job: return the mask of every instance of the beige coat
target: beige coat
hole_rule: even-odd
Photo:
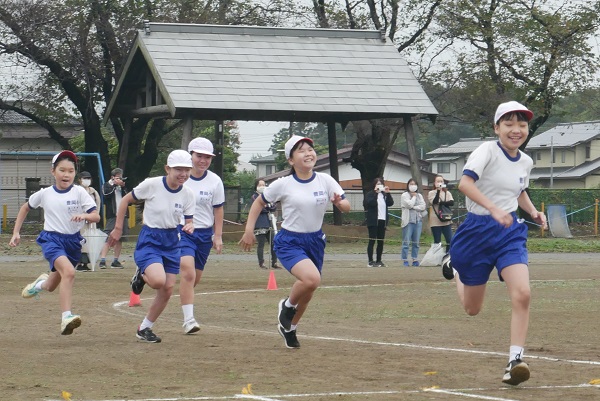
[[[439,220],[432,208],[429,214],[429,223],[430,227],[443,226],[451,225],[453,221],[448,221],[444,222]],[[440,191],[440,201],[444,202],[454,200],[450,191]],[[428,195],[428,200],[431,207],[437,192],[437,189],[429,192]],[[436,209],[437,211],[437,204]]]

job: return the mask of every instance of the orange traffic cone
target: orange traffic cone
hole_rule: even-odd
[[[267,290],[278,290],[277,285],[274,273],[275,272],[271,270],[269,276],[268,284],[267,286]]]
[[[134,293],[135,292],[131,292],[130,296],[129,307],[141,306],[141,302],[140,297],[139,295]]]

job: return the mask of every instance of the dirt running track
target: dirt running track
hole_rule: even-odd
[[[273,401],[454,400],[460,399],[569,401],[600,399],[600,387],[589,383],[600,378],[600,286],[597,254],[531,255],[532,301],[531,323],[525,359],[531,365],[531,380],[514,389],[500,383],[507,359],[510,309],[505,287],[494,276],[488,288],[484,309],[478,317],[467,317],[459,305],[453,284],[443,279],[438,267],[404,268],[389,255],[387,268],[366,268],[363,255],[328,254],[321,288],[316,294],[298,330],[301,349],[287,350],[276,330],[277,301],[288,293],[293,278],[285,271],[276,271],[278,291],[266,291],[268,272],[257,268],[253,255],[213,255],[197,292],[196,310],[203,329],[195,335],[187,336],[182,333],[182,314],[177,293],[153,329],[164,341],[159,344],[140,343],[134,333],[155,293],[147,287],[142,294],[142,307],[127,307],[133,262],[125,258],[126,269],[76,273],[73,311],[81,315],[84,324],[70,336],[60,336],[60,311],[57,293],[42,293],[39,299],[22,299],[20,290],[48,267],[38,256],[0,257],[0,342],[2,350],[0,400],[62,400],[61,391],[72,393],[71,400],[204,400],[249,399]]]

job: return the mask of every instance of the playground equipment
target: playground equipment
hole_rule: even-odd
[[[552,236],[558,238],[571,238],[573,237],[568,226],[566,210],[566,206],[562,204],[552,204],[547,206],[547,214],[548,226]]]

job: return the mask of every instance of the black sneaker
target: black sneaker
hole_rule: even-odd
[[[375,267],[375,262],[371,261],[369,261],[367,265],[367,267]]]
[[[296,308],[292,307],[285,307],[285,303],[288,298],[284,298],[279,303],[279,308],[278,319],[279,323],[285,330],[289,331],[291,327],[292,320],[296,312]]]
[[[516,359],[508,363],[505,369],[505,373],[501,382],[512,385],[517,385],[528,380],[530,377],[530,371],[528,365],[520,359]]]
[[[106,269],[106,264],[104,260],[101,260],[99,263],[100,270],[101,269]]]
[[[142,330],[137,330],[136,338],[137,336],[137,338],[146,342],[153,343],[160,343],[161,339],[152,332],[151,327],[150,329],[149,327]]]
[[[111,268],[115,268],[122,269],[123,267],[123,265],[119,262],[121,261],[116,260],[111,263]]]
[[[379,261],[380,262],[375,262],[374,268],[375,267],[387,267],[383,262]]]
[[[81,264],[81,263],[76,266],[76,271],[91,271],[91,269],[86,265],[88,264]]]
[[[130,282],[133,293],[137,295],[141,294],[142,291],[145,284],[145,281],[143,280],[142,273],[139,267],[137,267],[136,271]]]
[[[448,280],[452,280],[454,277],[454,273],[450,258],[450,254],[448,253],[442,257],[442,273],[444,277]]]
[[[278,325],[278,330],[280,334],[284,339],[285,344],[287,348],[293,349],[296,348],[300,348],[300,344],[298,341],[296,334],[296,330],[287,331],[280,325]]]

